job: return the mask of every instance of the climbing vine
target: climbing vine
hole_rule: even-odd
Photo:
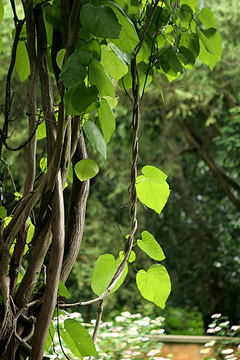
[[[221,58],[221,40],[212,11],[205,7],[203,1],[191,0],[138,1],[118,0],[114,1],[102,0],[85,1],[55,0],[50,1],[34,0],[22,0],[21,6],[11,0],[14,28],[12,35],[11,59],[6,79],[5,103],[2,109],[0,135],[0,151],[1,165],[4,169],[0,185],[1,194],[0,213],[1,222],[0,243],[0,293],[1,299],[0,343],[4,359],[42,359],[53,338],[52,317],[64,309],[99,302],[96,325],[92,340],[82,325],[74,319],[68,319],[55,330],[72,352],[81,359],[85,356],[97,356],[95,341],[105,298],[118,289],[127,275],[129,264],[135,261],[136,255],[132,249],[134,244],[154,260],[161,261],[165,258],[163,251],[157,240],[145,229],[140,229],[142,238],[135,241],[135,234],[137,227],[137,201],[160,214],[168,199],[170,192],[167,177],[161,170],[149,165],[143,166],[142,175],[138,175],[138,161],[139,129],[141,121],[141,105],[144,93],[151,82],[162,94],[161,75],[171,81],[185,76],[186,69],[192,69],[198,58],[212,69]],[[90,180],[102,171],[96,161],[88,157],[85,141],[106,161],[107,157],[107,145],[116,129],[114,111],[118,103],[116,92],[117,85],[125,91],[132,104],[132,166],[130,170],[130,219],[129,234],[125,234],[125,248],[119,248],[119,259],[110,254],[101,255],[96,262],[93,272],[91,286],[97,297],[84,302],[80,298],[77,304],[65,303],[69,293],[64,285],[76,260],[81,244]],[[148,269],[140,269],[136,275],[136,284],[142,296],[163,308],[171,290],[170,278],[165,267],[160,264],[154,264]],[[21,106],[26,109],[25,115],[28,125],[27,136],[16,146],[12,132],[13,100],[16,95],[12,86],[14,71],[18,74],[18,81],[28,88],[26,99],[20,97]],[[7,160],[8,152],[17,151],[26,147],[26,176],[22,193],[18,194]],[[11,177],[15,200],[14,205],[5,199],[5,180],[7,176]],[[37,148],[44,142],[47,154],[40,160],[41,175],[36,175]],[[67,185],[72,189],[67,212],[64,204],[63,191]],[[4,17],[4,6],[0,1],[0,24]],[[17,132],[23,131],[19,126]]]

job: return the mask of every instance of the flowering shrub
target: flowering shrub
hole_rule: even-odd
[[[236,325],[230,326],[230,322],[228,321],[227,317],[223,316],[220,314],[213,314],[212,317],[213,321],[209,326],[207,332],[209,334],[223,337],[222,342],[217,342],[213,340],[205,344],[205,349],[200,352],[205,354],[209,353],[213,345],[215,348],[214,354],[211,356],[205,357],[204,360],[213,360],[217,359],[232,360],[240,360],[240,326]]]
[[[160,335],[164,333],[164,330],[162,326],[164,319],[163,317],[158,317],[152,320],[148,317],[144,317],[140,314],[132,314],[128,312],[123,312],[112,321],[110,322],[101,322],[96,346],[99,354],[98,359],[103,360],[107,359],[110,360],[145,359],[152,360],[167,360],[171,359],[171,355],[167,358],[168,359],[161,357],[161,349],[163,344],[156,339],[155,335]],[[63,342],[59,343],[59,339],[55,335],[53,343],[54,345],[50,347],[47,353],[49,357],[49,354],[52,358],[65,359],[64,352],[70,360],[79,359],[68,350]],[[77,313],[66,315],[61,314],[58,319],[58,325],[56,319],[52,322],[55,329],[68,317],[78,320],[82,323],[81,315]],[[95,321],[94,319],[91,324],[83,324],[90,334],[92,333]]]

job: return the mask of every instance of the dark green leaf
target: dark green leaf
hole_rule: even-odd
[[[89,112],[87,109],[94,103],[97,101],[98,97],[98,91],[95,85],[87,88],[84,83],[83,84],[74,89],[71,95],[71,104],[72,106],[80,115]]]
[[[80,14],[80,18],[82,26],[86,28],[90,33],[96,36],[106,38],[112,38],[117,39],[119,38],[122,26],[118,23],[118,19],[112,10],[108,7],[103,5],[96,7],[90,4],[86,4],[82,6]]]
[[[66,87],[70,89],[79,85],[82,84],[87,75],[87,71],[85,66],[86,60],[86,52],[80,51],[81,52],[75,51],[67,60],[63,67],[59,77],[60,79]],[[88,52],[88,58],[89,62],[91,56],[89,52]]]
[[[83,126],[84,131],[92,147],[100,153],[106,161],[107,155],[106,144],[103,136],[101,132],[97,126],[91,121],[89,120],[85,122]]]
[[[47,22],[53,26],[59,33],[61,29],[60,9],[60,1],[54,1],[52,6],[49,2],[45,4],[44,9],[45,7],[45,15]]]

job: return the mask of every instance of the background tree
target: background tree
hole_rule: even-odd
[[[93,339],[94,341],[101,316],[103,302],[109,293],[117,290],[124,280],[128,271],[128,263],[135,261],[135,254],[132,250],[137,224],[137,198],[146,206],[160,214],[169,196],[169,187],[164,172],[153,166],[143,166],[142,175],[137,176],[138,142],[142,103],[144,91],[151,81],[159,89],[158,74],[164,74],[170,81],[184,73],[184,68],[192,68],[198,57],[212,69],[221,58],[221,41],[212,12],[195,1],[141,3],[97,1],[93,3],[74,1],[46,1],[22,1],[21,10],[11,1],[14,25],[11,56],[5,84],[5,97],[0,135],[0,154],[2,166],[1,199],[0,275],[1,309],[0,345],[3,350],[2,359],[42,359],[55,307],[62,308],[98,303],[98,314]],[[122,237],[124,241],[117,259],[111,254],[101,255],[96,263],[91,281],[92,290],[99,296],[92,300],[64,305],[61,297],[69,297],[64,285],[77,258],[82,239],[86,206],[89,189],[89,180],[98,174],[99,168],[95,160],[88,158],[84,134],[92,148],[106,160],[107,156],[106,145],[115,129],[115,121],[112,109],[118,104],[115,94],[114,79],[127,92],[132,104],[130,121],[126,127],[132,131],[131,148],[132,157],[129,186],[130,208],[130,225]],[[170,282],[166,267],[155,263],[146,270],[137,271],[136,282],[142,296],[163,308],[170,292]],[[66,344],[80,358],[97,355],[94,344],[84,328],[76,320],[66,319],[63,328],[58,328],[58,333]],[[8,152],[26,151],[26,163],[24,184],[19,184],[22,188],[22,195],[18,192],[8,162]],[[155,261],[162,261],[165,257],[159,244],[150,233],[141,227],[141,239],[136,240],[138,247]],[[25,110],[22,119],[12,117],[12,110],[17,103],[20,108]],[[12,78],[15,69],[23,85],[13,91]],[[15,200],[6,194],[5,180],[9,176]],[[29,129],[14,137],[16,120]],[[70,191],[65,199],[63,191],[68,178]],[[36,162],[40,160],[41,173],[36,176]],[[0,8],[0,21],[3,17],[2,2]],[[78,341],[84,336],[84,347]],[[24,88],[28,88],[27,95],[22,94]]]

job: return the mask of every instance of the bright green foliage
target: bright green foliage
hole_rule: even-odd
[[[165,174],[158,169],[154,167],[150,166],[145,166],[142,171],[144,175],[138,176],[136,184],[137,192],[139,200],[145,205],[160,214],[162,210],[166,203],[170,193],[169,186],[165,180],[167,178]]]
[[[47,157],[44,157],[40,159],[40,163],[39,164],[40,168],[44,174],[45,173],[47,172]]]
[[[98,116],[101,128],[106,144],[108,144],[111,136],[115,130],[116,127],[114,115],[111,107],[106,99],[102,98],[101,103],[100,101],[100,106],[98,110]]]
[[[96,176],[99,171],[99,168],[95,161],[94,161],[90,159],[83,159],[76,164],[74,168],[76,174],[78,178],[82,181],[88,180]]]
[[[68,299],[69,297],[69,293],[65,285],[60,281],[59,284],[58,289],[58,293],[59,295]]]
[[[121,259],[116,260],[114,256],[110,254],[104,254],[106,255],[101,255],[98,259],[95,265],[92,277],[91,284],[92,289],[96,294],[100,296],[107,288],[112,278],[121,262]],[[124,271],[122,275],[115,286],[111,291],[110,293],[112,293],[116,291],[122,284],[128,272],[128,268],[127,263],[124,269],[124,270]]]
[[[121,56],[112,48],[110,46],[102,45],[101,48],[101,64],[103,65],[110,77],[117,80],[121,79],[128,71],[128,68],[126,64],[123,60]]]
[[[220,61],[222,53],[222,43],[221,38],[219,34],[216,29],[212,28],[208,28],[204,33],[202,31],[198,31],[198,34],[202,34],[201,35],[200,39],[203,41],[200,41],[200,51],[199,56],[202,61],[203,62],[208,65],[211,70],[213,70],[214,66]]]
[[[163,265],[155,264],[150,267],[146,272],[143,270],[138,271],[136,278],[137,285],[140,292],[143,297],[157,305],[162,308],[164,308],[166,302],[171,290],[171,285],[170,278],[166,269]]]
[[[128,259],[128,262],[131,263],[135,261],[136,259],[136,253],[133,251],[132,250]],[[119,253],[119,259],[123,260],[121,259],[123,259],[125,254],[123,253],[125,252],[121,251]]]
[[[37,135],[37,140],[40,140],[46,138],[46,130],[45,121],[43,122],[38,126]]]
[[[86,329],[77,321],[73,319],[68,319],[64,321],[64,327],[60,331],[60,335],[66,345],[71,351],[72,353],[80,359],[83,359],[84,356],[98,356],[94,343]]]
[[[62,49],[60,50],[59,50],[56,57],[56,61],[59,68],[62,69],[64,58],[66,51],[66,49]]]
[[[165,256],[162,249],[155,239],[153,235],[151,235],[148,231],[144,231],[140,234],[142,235],[142,240],[137,240],[137,244],[141,250],[142,250],[149,256],[153,259],[159,261],[161,261],[165,259]]]

